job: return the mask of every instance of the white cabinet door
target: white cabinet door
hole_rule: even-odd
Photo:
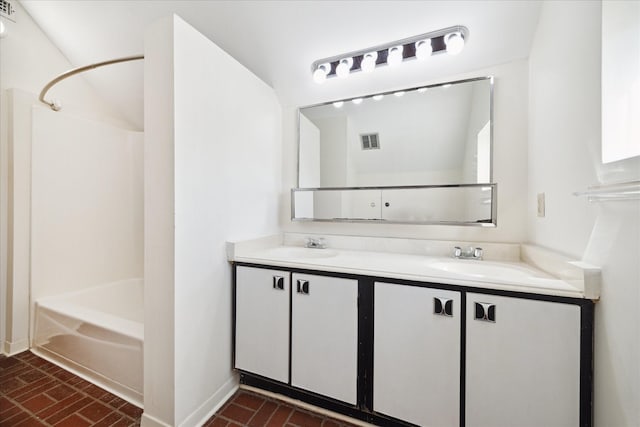
[[[290,272],[240,266],[236,270],[236,322],[235,367],[243,370],[286,383],[289,381],[289,338]]]
[[[580,367],[580,307],[573,305],[469,293],[467,297],[466,362],[466,425],[470,427],[574,427],[579,425]]]
[[[374,304],[374,411],[423,426],[459,426],[460,400],[461,297],[459,292],[375,282]]]
[[[357,394],[357,309],[358,281],[354,280],[294,273],[292,277],[292,318],[291,385],[352,404],[356,404]]]

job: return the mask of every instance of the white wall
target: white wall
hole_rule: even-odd
[[[130,278],[142,278],[143,269],[143,137],[140,132],[128,131],[114,126],[34,105],[32,116],[31,179],[31,301],[35,302],[42,297],[80,290],[92,286]]]
[[[588,1],[544,2],[530,57],[529,177],[528,211],[529,239],[533,243],[575,256],[602,267],[603,277],[601,300],[596,304],[595,357],[595,426],[640,426],[640,366],[640,316],[637,308],[640,303],[640,231],[639,227],[640,205],[637,201],[597,204],[589,204],[585,198],[574,197],[571,192],[585,190],[589,185],[627,180],[640,179],[639,157],[604,165],[601,159],[601,72],[601,3]],[[536,194],[540,192],[546,192],[546,218],[538,218],[535,213]],[[558,50],[558,39],[566,47]]]
[[[473,104],[478,110],[475,115],[484,113],[488,117],[489,95],[488,82],[483,82],[461,84],[446,88],[433,88],[424,93],[412,91],[401,97],[389,95],[378,101],[368,98],[358,105],[348,102],[339,108],[329,104],[305,109],[304,114],[313,122],[322,123],[322,133],[329,133],[329,137],[322,135],[323,143],[344,144],[348,147],[346,157],[343,149],[330,152],[334,157],[324,156],[323,163],[338,164],[348,158],[346,167],[354,179],[348,180],[348,186],[412,185],[429,184],[447,184],[461,182],[460,173],[468,123],[472,112],[470,100],[477,85],[481,85],[486,91],[485,104]],[[380,141],[380,150],[362,150],[360,134],[378,133]],[[340,140],[334,140],[337,131],[341,131],[346,118],[347,130]],[[450,169],[459,171],[454,180],[450,180]],[[323,172],[331,172],[324,167]]]
[[[602,14],[602,112],[603,162],[610,162],[640,155],[640,85],[640,1],[609,1],[603,3]]]
[[[427,170],[432,172],[460,168],[464,137],[469,115],[470,97],[473,88],[467,83],[446,88],[433,88],[425,93],[414,91],[399,97],[389,95],[379,102],[368,98],[360,105],[353,107],[349,113],[350,131],[353,154],[353,164],[358,175],[367,175],[376,182],[376,174],[385,174],[423,171]],[[380,150],[362,150],[359,134],[379,133]],[[376,185],[370,181],[358,180],[354,186],[363,185]],[[404,185],[417,185],[425,183],[420,181],[404,181]],[[442,178],[432,183],[452,183]],[[488,109],[488,102],[484,107]]]
[[[6,95],[5,90],[11,88],[16,88],[37,95],[45,85],[57,75],[74,67],[87,64],[71,64],[46,36],[27,13],[19,2],[13,1],[12,5],[16,10],[14,17],[16,22],[1,18],[7,29],[7,37],[0,39],[0,50],[2,57],[0,64],[0,98],[5,99]],[[122,114],[103,101],[81,75],[77,75],[57,85],[48,92],[47,99],[56,99],[60,100],[65,111],[90,118],[98,119],[128,129],[134,129]],[[2,107],[4,112],[6,105],[3,101]]]
[[[299,124],[300,132],[300,143],[299,152],[300,164],[299,166],[300,174],[298,186],[302,188],[316,188],[320,186],[320,131],[314,124],[303,115],[300,115],[300,120]]]
[[[478,181],[478,161],[482,162],[485,157],[484,155],[478,155],[478,134],[487,124],[490,120],[489,116],[485,111],[484,106],[489,104],[490,100],[490,91],[485,88],[476,85],[474,86],[470,102],[471,104],[469,116],[469,122],[466,129],[466,142],[464,150],[464,155],[462,173],[462,182],[474,182],[485,183],[489,181]]]
[[[3,157],[2,179],[4,194],[1,214],[5,220],[2,231],[3,257],[2,281],[3,287],[0,305],[3,309],[6,303],[6,314],[3,315],[0,330],[3,335],[2,350],[9,355],[29,348],[29,328],[30,260],[30,213],[31,157],[31,113],[34,96],[23,91],[13,89],[5,91],[7,105],[10,112],[6,117],[11,125],[5,143],[7,157]]]
[[[494,131],[493,178],[498,184],[498,227],[494,229],[490,228],[470,227],[381,224],[327,223],[291,222],[289,212],[290,203],[288,193],[291,188],[296,186],[297,159],[296,106],[284,106],[284,168],[283,191],[285,196],[282,202],[281,224],[285,231],[330,234],[383,236],[453,240],[520,242],[526,239],[526,204],[527,168],[527,99],[528,61],[516,61],[485,69],[479,70],[462,75],[450,76],[445,80],[452,80],[491,75],[495,75],[494,102],[494,117],[496,125]],[[376,92],[383,92],[401,88],[402,86],[377,88]],[[425,81],[425,85],[441,81]]]
[[[7,36],[0,40],[0,269],[0,352],[18,352],[28,347],[28,294],[29,260],[23,257],[29,252],[29,235],[23,224],[15,224],[12,220],[29,218],[30,157],[22,154],[30,154],[30,105],[36,103],[37,95],[45,84],[58,74],[73,67],[49,40],[24,10],[19,2],[11,2],[16,11],[14,22],[1,18],[7,29]],[[121,115],[103,102],[81,76],[75,76],[49,91],[49,97],[62,99],[65,111],[101,120],[127,128],[132,127]],[[22,150],[19,157],[14,159],[11,145]],[[14,173],[18,176],[17,187],[13,188],[14,182]],[[16,89],[12,98],[8,90],[12,88]],[[4,307],[8,300],[12,306]],[[14,195],[19,197],[17,202],[13,200]]]
[[[281,111],[273,90],[227,54],[175,15],[157,23],[146,33],[145,48],[145,379],[143,425],[198,425],[233,391],[237,381],[232,371],[231,265],[226,261],[225,240],[247,239],[278,232],[278,202],[281,190]]]
[[[315,188],[320,187],[320,131],[314,124],[303,115],[299,115],[299,121],[300,136],[299,157],[300,161],[299,168],[299,179],[298,186],[302,188]],[[314,213],[314,196],[313,192],[305,192],[299,194],[300,199],[297,203],[298,208],[296,212],[297,217],[312,218]]]
[[[596,215],[595,210],[589,208],[586,198],[573,197],[572,193],[598,182],[596,166],[600,161],[599,141],[600,137],[600,31],[599,2],[561,2],[552,4],[544,3],[530,58],[529,119],[529,189],[527,216],[530,240],[544,246],[575,256],[580,257],[587,243]],[[546,218],[536,217],[536,194],[543,192],[546,199]],[[550,49],[562,34],[563,44],[572,47],[567,49]],[[580,15],[581,19],[572,18],[573,13]],[[567,19],[574,23],[573,27],[568,27]]]
[[[174,238],[175,193],[174,186],[174,124],[173,21],[168,19],[146,30],[145,37],[144,93],[146,107],[144,111],[145,132],[144,141],[144,274],[145,335],[143,352],[144,382],[143,393],[144,401],[143,426],[172,425],[175,418],[175,316],[174,301],[175,297]]]
[[[347,117],[332,117],[334,118],[318,119],[313,121],[320,133],[320,185],[324,187],[342,187],[347,186],[348,144],[347,145],[348,127],[348,122]]]
[[[335,117],[331,118],[315,120],[313,123],[317,126],[320,134],[320,187],[343,187],[348,186],[348,174],[347,167],[349,163],[347,138],[348,134],[348,121],[346,117]],[[343,216],[342,198],[340,192],[329,192],[322,194],[314,194],[314,217],[323,218],[334,218]]]

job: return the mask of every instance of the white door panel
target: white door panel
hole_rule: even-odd
[[[289,316],[290,292],[290,273],[285,271],[238,266],[236,276],[236,322],[235,367],[240,369],[286,383],[289,381]]]
[[[580,307],[575,305],[469,293],[467,297],[466,396],[466,424],[470,427],[574,427],[579,425],[580,367]],[[486,320],[476,320],[476,302],[479,316]]]
[[[459,292],[375,282],[374,343],[374,411],[423,426],[459,426],[460,398],[460,363],[461,297]],[[442,315],[442,310],[446,310],[448,315]],[[436,305],[439,313],[435,312]]]
[[[293,309],[292,314],[292,367],[291,382],[295,386],[355,405],[357,397],[357,306],[358,284],[356,280],[293,273],[292,278]],[[299,293],[297,288],[300,281],[302,291],[306,289],[309,293]]]

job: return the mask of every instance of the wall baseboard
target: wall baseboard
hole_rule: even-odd
[[[29,350],[29,343],[28,339],[23,339],[15,342],[5,341],[2,347],[2,352],[7,356],[12,356],[21,352]]]
[[[141,419],[141,427],[171,427],[170,425],[163,422],[154,417],[147,414],[148,413],[143,413]]]
[[[216,413],[239,388],[239,381],[238,376],[234,374],[217,390],[194,411],[178,424],[179,427],[194,427],[203,425],[210,417]],[[142,414],[141,423],[141,427],[173,427],[145,412]]]
[[[202,426],[210,417],[216,413],[239,388],[239,381],[237,375],[234,374],[210,397],[198,408],[188,416],[178,425],[181,427]]]

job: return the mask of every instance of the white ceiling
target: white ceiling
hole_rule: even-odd
[[[21,0],[25,9],[75,67],[108,59],[143,53],[145,28],[158,19],[175,13],[200,31],[275,89],[283,105],[298,106],[420,84],[514,60],[527,57],[538,20],[541,1],[218,1],[86,0],[57,1]],[[439,55],[424,61],[413,61],[395,69],[383,68],[373,73],[354,75],[346,79],[332,79],[320,85],[312,82],[310,65],[315,60],[369,47],[436,30],[455,25],[465,25],[470,34],[464,51],[457,56]],[[141,130],[143,122],[142,63],[127,63],[103,68],[84,74],[90,83],[133,124]]]

